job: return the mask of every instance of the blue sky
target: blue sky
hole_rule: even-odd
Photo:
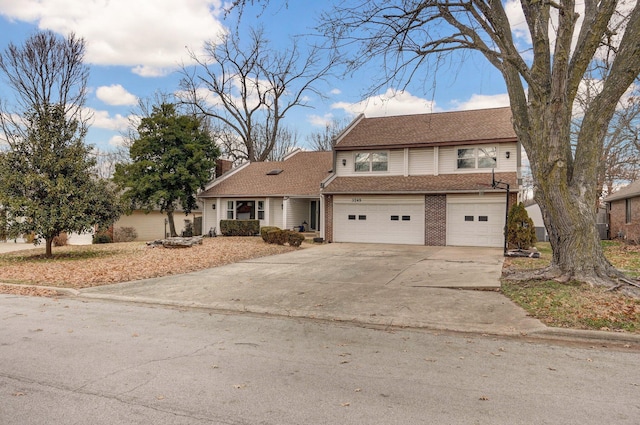
[[[237,25],[234,16],[225,19],[220,0],[20,0],[0,0],[0,49],[4,50],[10,41],[19,45],[37,29],[49,29],[64,35],[72,31],[87,41],[86,63],[90,66],[90,89],[87,106],[92,109],[94,119],[86,141],[104,151],[113,150],[120,141],[120,135],[128,125],[127,117],[134,109],[138,98],[150,98],[156,91],[173,92],[177,90],[180,76],[176,71],[178,64],[188,60],[187,48],[197,52],[205,41],[214,39],[225,29]],[[352,76],[331,78],[317,88],[327,97],[309,96],[309,108],[300,108],[290,111],[285,120],[287,125],[298,130],[302,148],[308,133],[320,130],[331,120],[350,120],[362,111],[368,116],[376,116],[506,106],[508,101],[502,77],[482,58],[468,59],[461,66],[445,70],[438,75],[435,91],[428,85],[410,84],[403,93],[396,87],[384,87],[375,95],[366,97],[372,78],[376,78],[376,64]],[[287,46],[291,36],[311,33],[319,12],[331,2],[300,1],[273,2],[265,9],[251,6],[244,11],[242,26],[261,24],[267,36],[275,46]],[[0,81],[0,97],[10,96],[4,82]]]

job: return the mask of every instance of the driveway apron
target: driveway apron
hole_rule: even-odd
[[[284,254],[255,259],[191,273],[84,289],[80,296],[186,307],[193,307],[352,322],[369,325],[411,327],[508,335],[524,334],[545,329],[542,323],[527,316],[524,311],[498,292],[503,259],[501,249],[481,248],[336,243],[314,246]]]

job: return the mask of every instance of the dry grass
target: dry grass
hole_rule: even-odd
[[[532,316],[540,320],[548,326],[581,329],[622,331],[640,333],[640,300],[607,290],[601,287],[594,287],[578,282],[560,283],[553,281],[510,281],[507,276],[502,282],[502,292],[522,307]],[[635,277],[640,274],[640,246],[628,245],[614,241],[604,241],[603,246],[606,256],[613,265],[624,271],[630,276]],[[551,250],[548,243],[537,244],[541,254],[541,259],[519,258],[510,258],[505,260],[505,272],[512,270],[532,270],[544,268],[551,261]]]
[[[150,248],[141,242],[120,243],[84,246],[70,246],[54,248],[54,258],[44,258],[44,248],[22,251],[0,255],[0,282],[33,285],[42,285],[77,289],[134,280],[184,273],[223,265],[248,259],[288,252],[299,248],[266,244],[258,237],[220,237],[216,238],[205,238],[202,245],[196,245],[191,248]],[[0,286],[0,292],[4,292]]]

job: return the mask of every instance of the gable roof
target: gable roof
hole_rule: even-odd
[[[320,182],[327,178],[332,168],[333,160],[333,152],[311,152],[297,151],[282,161],[264,162],[253,162],[242,167],[235,172],[231,172],[215,181],[209,188],[197,196],[201,198],[224,197],[235,197],[286,196],[320,196]]]
[[[640,196],[640,180],[634,182],[612,194],[604,198],[604,202],[610,202],[630,198],[636,197]]]
[[[488,109],[448,112],[440,113],[407,115],[371,118],[358,117],[339,137],[335,146],[335,150],[346,150],[372,148],[398,148],[412,146],[428,146],[491,142],[510,142],[518,140],[511,121],[512,115],[510,107]]]

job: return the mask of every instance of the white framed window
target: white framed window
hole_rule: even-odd
[[[497,165],[497,147],[466,147],[457,149],[457,169],[482,169],[495,168]]]
[[[234,206],[234,201],[228,201],[227,204],[227,219],[233,220],[234,218],[235,207]]]
[[[384,172],[388,171],[388,152],[381,151],[383,152],[359,152],[355,154],[354,163],[354,172]]]
[[[259,220],[264,220],[265,215],[264,208],[264,201],[258,201],[257,204],[258,221]]]

